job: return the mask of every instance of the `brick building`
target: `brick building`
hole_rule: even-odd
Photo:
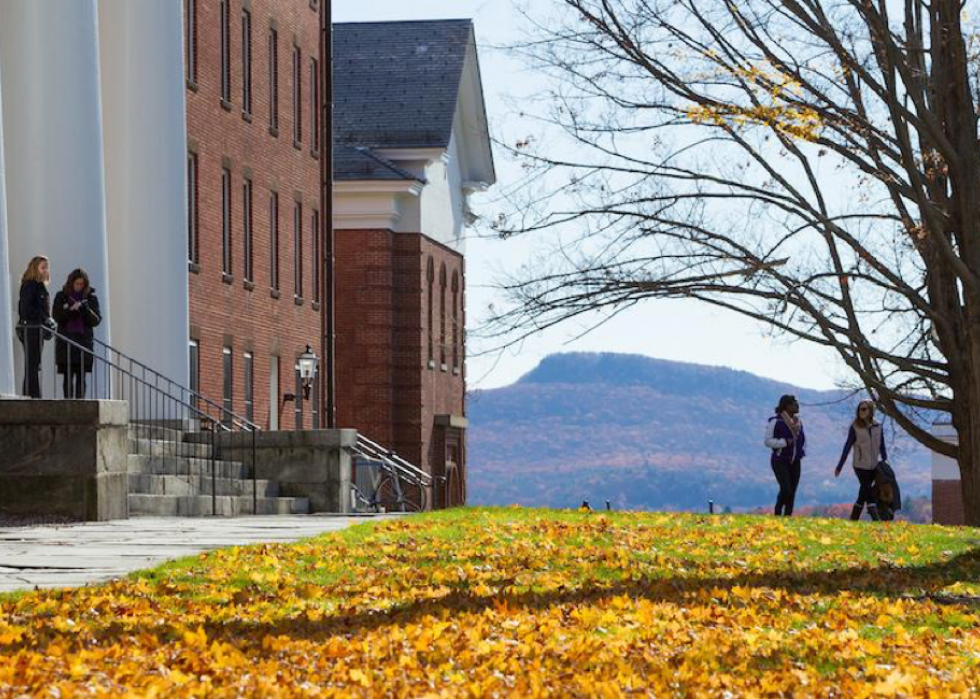
[[[322,324],[320,310],[322,299],[319,103],[319,3],[308,0],[185,0],[189,211],[188,251],[189,263],[191,380],[194,388],[267,429],[317,428],[320,422],[319,392],[314,390],[312,406],[301,400],[283,401],[285,395],[299,396],[295,361],[307,346],[319,348]]]
[[[336,245],[337,408],[339,424],[355,427],[371,439],[387,445],[447,484],[432,493],[435,508],[465,500],[465,439],[466,421],[464,233],[470,221],[468,197],[491,186],[495,180],[473,25],[469,20],[451,21],[336,24],[335,29],[335,181],[334,222]]]
[[[337,426],[352,427],[437,476],[451,478],[452,498],[444,487],[433,494],[435,507],[465,497],[465,276],[463,235],[470,218],[466,199],[495,181],[473,26],[468,20],[334,25],[335,167],[334,209]],[[190,369],[192,388],[267,429],[317,429],[323,421],[317,386],[305,402],[295,360],[308,346],[318,351],[323,330],[324,283],[319,122],[319,2],[315,0],[184,0],[186,57]]]

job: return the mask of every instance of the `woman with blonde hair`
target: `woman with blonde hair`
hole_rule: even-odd
[[[19,296],[17,336],[24,348],[25,356],[25,369],[23,385],[23,394],[32,398],[41,398],[40,366],[44,340],[50,339],[51,321],[48,285],[50,278],[49,259],[44,256],[35,256],[30,262],[22,277]]]
[[[881,461],[887,461],[887,454],[882,426],[875,418],[875,403],[870,400],[863,400],[858,405],[855,418],[850,427],[841,457],[835,471],[835,477],[839,476],[849,453],[853,449],[852,465],[860,485],[858,496],[851,513],[850,519],[855,521],[860,519],[863,508],[867,505],[868,513],[872,520],[880,520],[874,495],[875,476],[878,465]]]

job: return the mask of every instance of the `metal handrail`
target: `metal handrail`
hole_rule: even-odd
[[[223,417],[229,417],[232,423],[236,423],[241,426],[243,430],[256,432],[260,431],[259,426],[253,422],[220,405],[197,392],[165,376],[156,370],[133,358],[97,338],[93,338],[94,344],[101,347],[143,370],[144,374],[148,372],[155,378],[164,380],[170,385],[191,396],[193,400],[201,402],[220,411]],[[222,424],[223,431],[230,431],[226,425]]]
[[[18,325],[26,333],[33,331],[39,333],[41,346],[46,339],[54,339],[70,348],[67,371],[70,380],[71,368],[75,363],[73,355],[77,352],[80,358],[91,357],[94,367],[100,363],[105,366],[109,378],[105,387],[107,395],[111,390],[111,372],[116,371],[120,377],[129,382],[129,396],[125,399],[137,411],[149,407],[162,408],[165,415],[171,407],[177,407],[183,412],[202,422],[203,431],[210,433],[211,488],[212,514],[217,515],[216,446],[215,435],[220,431],[230,432],[232,427],[224,421],[230,415],[232,424],[242,425],[242,430],[251,433],[252,462],[251,469],[253,513],[257,513],[257,471],[255,457],[255,434],[260,431],[258,426],[175,382],[143,364],[127,356],[103,342],[94,340],[101,347],[107,349],[144,370],[141,376],[60,333],[56,328],[45,324],[25,324]],[[204,404],[220,411],[222,419],[217,419],[193,403],[193,399],[200,399]],[[134,399],[136,386],[147,389],[153,397],[147,405],[146,397]],[[166,381],[170,388],[176,387],[183,393],[177,397],[157,384],[160,379]],[[138,429],[151,427],[155,421],[143,422],[136,420],[133,424]],[[24,341],[25,361],[31,343]],[[147,371],[154,376],[152,384],[146,377]],[[192,401],[185,400],[183,394],[191,395]],[[176,445],[173,457],[178,458]],[[173,406],[168,406],[167,401],[173,402]],[[96,373],[95,386],[99,382]]]
[[[391,469],[397,471],[399,476],[404,478],[414,485],[430,488],[433,484],[432,476],[423,470],[407,461],[396,453],[385,448],[360,434],[357,435],[356,451],[363,456],[379,461],[387,465]]]

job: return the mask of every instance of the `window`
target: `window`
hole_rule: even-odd
[[[321,271],[322,265],[320,243],[321,234],[320,227],[320,217],[318,211],[313,211],[311,223],[312,245],[313,297],[314,302],[318,303],[321,299]]]
[[[198,403],[196,396],[200,394],[199,355],[199,343],[195,340],[189,340],[189,377],[190,389],[192,393],[191,400],[191,405],[196,408]]]
[[[245,281],[250,283],[254,282],[253,249],[253,187],[251,179],[246,178],[243,183],[243,197],[242,201],[243,213],[243,243],[244,247],[243,274]]]
[[[242,104],[243,113],[250,115],[252,111],[252,31],[251,12],[243,9],[242,16]]]
[[[229,0],[221,0],[220,5],[220,20],[221,26],[220,30],[221,84],[221,98],[225,103],[230,102],[231,98],[231,69],[230,62],[231,58],[230,49],[230,17]]]
[[[254,359],[252,353],[246,352],[243,357],[244,381],[244,393],[245,417],[249,422],[254,422]]]
[[[297,430],[302,430],[304,426],[303,401],[304,403],[303,383],[301,373],[298,364],[295,367],[295,398],[294,402],[295,406],[295,426]]]
[[[274,291],[278,291],[280,287],[279,276],[279,200],[277,192],[270,192],[269,209],[270,243],[270,286]]]
[[[187,198],[188,220],[188,261],[195,264],[199,263],[199,232],[197,170],[198,158],[196,153],[189,152],[187,156]]]
[[[222,245],[223,273],[227,275],[232,275],[231,236],[231,202],[232,192],[231,171],[227,168],[222,168]]]
[[[298,46],[294,46],[293,52],[293,132],[294,144],[299,145],[302,141],[302,79],[301,75],[302,63],[301,50]]]
[[[232,348],[228,347],[223,347],[223,410],[222,422],[226,424],[231,424],[231,413],[234,409],[233,404],[233,361]]]
[[[185,56],[186,80],[191,84],[196,84],[197,80],[197,0],[185,0]]]
[[[298,201],[294,203],[294,294],[296,298],[303,299],[303,255],[302,242],[303,234],[302,211],[302,204]]]
[[[429,256],[427,267],[426,277],[427,279],[427,345],[428,367],[433,369],[434,363],[434,321],[433,306],[434,284],[434,264],[433,259]]]
[[[446,325],[446,296],[447,276],[445,264],[442,264],[440,272],[440,277],[439,281],[440,285],[440,359],[441,368],[445,371],[447,362],[446,351],[446,342],[447,338]]]
[[[271,132],[278,135],[279,117],[278,113],[279,109],[278,96],[279,98],[278,83],[278,32],[274,29],[270,29],[269,38],[268,56],[269,63],[268,67],[269,95],[269,127]]]
[[[269,389],[269,429],[273,431],[279,430],[280,411],[282,404],[280,400],[279,384],[280,378],[280,361],[278,356],[270,356]]]
[[[454,373],[459,371],[460,347],[459,341],[462,333],[459,324],[459,274],[454,270],[452,277],[452,284],[451,288],[452,294],[452,365]]]
[[[319,153],[320,143],[319,110],[319,61],[315,58],[310,58],[310,64],[309,87],[309,110],[310,112],[309,121],[311,132],[310,141],[313,154]]]

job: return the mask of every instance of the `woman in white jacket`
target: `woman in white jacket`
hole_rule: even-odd
[[[875,406],[872,400],[863,400],[858,406],[855,419],[850,427],[841,457],[835,471],[835,477],[839,476],[849,453],[853,450],[852,465],[860,485],[858,496],[851,513],[850,520],[859,520],[863,509],[866,504],[870,518],[876,521],[880,519],[874,497],[875,474],[879,462],[887,460],[887,456],[882,425],[874,419]]]

